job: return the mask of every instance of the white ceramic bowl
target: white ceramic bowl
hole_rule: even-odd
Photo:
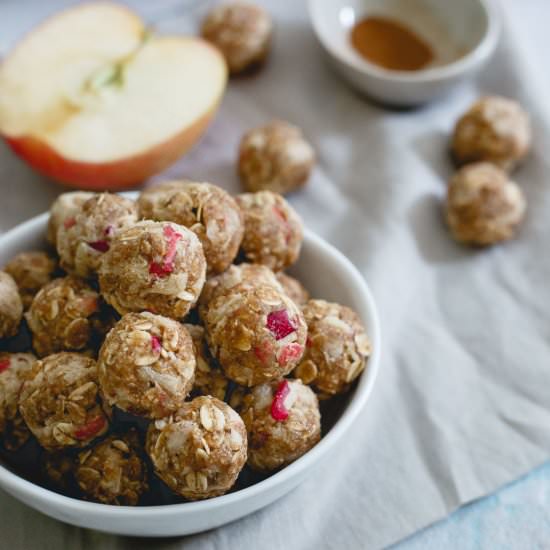
[[[302,255],[294,270],[313,295],[354,307],[365,323],[373,345],[373,353],[369,360],[367,370],[363,373],[355,390],[350,393],[343,413],[317,446],[291,465],[262,481],[238,491],[206,501],[143,507],[111,506],[78,500],[55,493],[19,477],[0,461],[0,487],[29,506],[59,520],[78,526],[118,534],[140,536],[171,536],[195,533],[219,526],[247,515],[269,504],[287,493],[313,471],[314,467],[327,457],[361,411],[370,394],[377,375],[381,342],[378,317],[375,304],[367,286],[359,273],[346,257],[314,234],[306,232]],[[22,224],[0,237],[0,266],[19,252],[43,247],[48,214],[43,214]]]
[[[359,91],[383,103],[398,106],[412,106],[424,103],[444,94],[461,81],[471,76],[483,66],[494,52],[500,32],[500,19],[493,0],[309,0],[310,17],[316,34],[336,69]],[[384,69],[365,60],[352,46],[349,38],[350,32],[355,23],[368,15],[381,15],[400,21],[426,40],[434,50],[434,60],[424,69],[416,71],[397,71]]]

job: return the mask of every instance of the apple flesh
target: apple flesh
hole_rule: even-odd
[[[188,37],[150,36],[140,18],[125,7],[108,3],[88,3],[63,12],[46,21],[27,36],[0,65],[0,133],[15,152],[40,172],[62,183],[89,189],[119,189],[137,184],[170,165],[194,144],[206,129],[223,95],[227,79],[226,65],[220,53],[204,40]]]

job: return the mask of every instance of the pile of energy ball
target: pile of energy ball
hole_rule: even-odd
[[[135,505],[143,501],[154,475],[178,496],[192,501],[221,495],[232,488],[245,464],[254,471],[269,473],[288,465],[312,448],[322,436],[319,402],[347,391],[365,367],[372,347],[358,314],[342,305],[311,298],[301,283],[283,271],[298,259],[303,237],[302,222],[283,196],[267,189],[234,197],[214,184],[172,180],[143,191],[136,202],[117,194],[76,192],[62,194],[51,207],[47,238],[57,252],[30,251],[17,255],[0,272],[0,390],[0,445],[8,455],[34,439],[44,451],[40,461],[49,485],[61,492],[101,503]],[[265,176],[262,185],[292,186],[293,171]],[[11,344],[28,326],[33,346],[13,351]]]
[[[488,96],[477,101],[457,122],[452,139],[451,148],[454,160],[461,168],[450,181],[445,206],[446,219],[452,234],[457,241],[478,246],[487,246],[512,238],[525,215],[526,201],[521,189],[508,175],[529,153],[531,142],[531,130],[528,115],[517,102],[500,96]]]

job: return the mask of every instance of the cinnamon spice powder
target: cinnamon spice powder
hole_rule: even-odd
[[[393,19],[379,16],[370,16],[361,20],[351,29],[351,43],[361,56],[370,62],[390,70],[407,71],[420,70],[433,60],[434,54],[430,46],[418,35],[401,23]]]

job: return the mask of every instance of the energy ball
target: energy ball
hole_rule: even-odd
[[[281,291],[269,285],[236,286],[226,293],[214,298],[208,305],[203,316],[209,348],[213,355],[219,362],[227,377],[241,385],[249,387],[280,378],[289,373],[297,365],[303,354],[306,341],[307,327],[302,313],[296,304]]]
[[[106,504],[133,506],[137,505],[142,494],[148,490],[148,481],[147,468],[142,457],[142,451],[137,432],[133,430],[124,435],[112,435],[100,442],[95,444],[92,448],[79,453],[75,476],[77,483],[85,498],[89,500]]]
[[[247,459],[247,438],[245,426],[240,416],[227,404],[213,397],[202,396],[184,404],[176,414],[166,419],[158,420],[151,424],[148,431],[146,449],[152,461],[156,474],[176,493],[190,500],[196,500],[214,497],[226,493],[234,484]]]
[[[23,305],[16,283],[10,274],[0,270],[0,339],[12,337],[17,334],[23,314]]]
[[[272,23],[269,14],[259,6],[238,2],[225,4],[215,7],[208,13],[203,21],[201,31],[202,37],[212,43],[220,50],[226,61],[230,72],[233,75],[258,67],[264,62],[269,52],[272,32]]]
[[[518,226],[524,218],[526,207],[526,203],[523,193],[516,183],[510,180],[505,172],[490,163],[476,163],[464,167],[455,174],[449,185],[445,207],[446,220],[453,236],[457,241],[469,244],[484,246],[491,245],[501,241],[511,239],[515,234]]]
[[[280,271],[276,276],[278,281],[282,287],[284,291],[297,305],[302,306],[310,299],[309,293],[299,280]]]
[[[51,207],[47,230],[47,239],[52,245],[56,246],[58,229],[66,223],[69,227],[74,222],[74,218],[84,203],[89,199],[95,195],[91,192],[76,191],[60,194]]]
[[[0,443],[8,450],[18,450],[27,440],[30,433],[18,410],[18,400],[21,387],[36,362],[35,356],[28,353],[6,353],[0,352]]]
[[[77,213],[66,221],[59,227],[56,241],[61,267],[66,271],[71,274],[87,278],[95,275],[100,264],[103,254],[108,251],[113,238],[124,229],[133,225],[137,222],[137,207],[133,201],[118,195],[107,193],[95,195],[83,203]]]
[[[233,408],[237,410],[241,404],[246,389],[231,382],[212,357],[207,345],[205,331],[202,326],[186,324],[185,326],[188,330],[193,340],[196,355],[197,365],[194,386],[192,392],[193,397],[202,395],[215,397],[220,400],[227,402]]]
[[[307,181],[315,161],[315,153],[312,147],[304,137],[301,130],[297,127],[282,121],[274,121],[265,126],[253,129],[246,133],[242,138],[239,149],[238,169],[242,184],[246,191],[254,192],[264,190],[285,194],[302,187]]]
[[[237,255],[244,231],[242,215],[236,201],[223,189],[212,184],[187,181],[169,181],[142,192],[138,200],[140,217],[160,221],[170,221],[186,227],[195,233],[201,242],[206,260],[208,274],[221,273],[229,267]]]
[[[291,463],[311,449],[320,439],[321,431],[319,406],[317,397],[313,391],[299,380],[282,380],[256,386],[245,396],[241,414],[247,429],[249,445],[248,463],[253,469],[261,471],[271,471]]]
[[[26,315],[26,319],[32,335],[33,347],[37,354],[41,357],[63,350],[83,350],[91,344],[100,309],[99,295],[88,285],[80,279],[69,276],[52,280],[36,294]]]
[[[125,314],[108,334],[100,350],[98,361],[98,376],[103,395],[106,402],[132,414],[153,418],[161,418],[170,414],[180,407],[192,388],[196,363],[193,342],[186,328],[176,320],[146,312]]]
[[[226,292],[234,287],[243,285],[252,286],[259,284],[266,284],[272,286],[277,289],[283,290],[273,271],[264,265],[243,263],[238,265],[232,265],[222,274],[207,279],[204,286],[198,303],[202,306],[206,305],[215,297]]]
[[[511,171],[528,153],[531,143],[531,129],[528,115],[518,102],[503,97],[489,96],[481,99],[473,104],[470,108],[457,122],[452,139],[452,152],[455,160],[460,165],[478,161],[485,161],[493,163],[506,171]]]
[[[303,238],[302,222],[295,211],[281,195],[268,191],[261,191],[256,193],[246,193],[238,196],[237,201],[244,215],[245,232],[241,246],[248,261],[265,265],[269,267],[274,271],[280,271],[288,267],[298,259]]]
[[[300,378],[304,383],[312,385],[318,392],[320,398],[326,398],[346,391],[351,383],[364,370],[367,360],[371,353],[371,345],[364,326],[356,313],[348,307],[322,300],[310,300],[303,308],[303,312],[308,328],[308,338],[305,352],[299,365],[293,374],[296,378]]]
[[[32,251],[18,254],[4,267],[5,271],[12,276],[17,285],[20,294],[24,309],[28,309],[34,297],[39,290],[53,279],[57,266],[55,259],[45,252],[39,251]]]
[[[27,425],[42,447],[51,451],[85,447],[96,438],[106,433],[109,425],[101,400],[98,382],[96,361],[82,354],[69,352],[63,352],[51,355],[36,363],[22,387],[19,399],[19,409]]]
[[[201,243],[195,234],[187,228],[171,222],[158,222],[145,220],[117,235],[104,255],[99,272],[99,284],[104,299],[122,315],[129,312],[146,310],[176,319],[182,319],[197,301],[205,281],[206,263]]]

